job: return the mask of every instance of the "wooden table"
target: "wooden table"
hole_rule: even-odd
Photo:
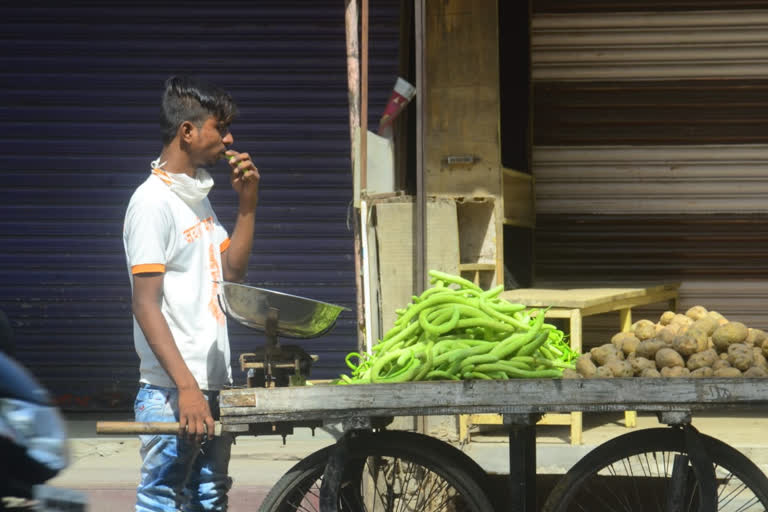
[[[628,287],[584,288],[525,288],[507,291],[501,294],[502,298],[513,303],[519,303],[531,307],[549,307],[546,318],[569,319],[570,345],[574,351],[581,353],[583,340],[582,335],[582,319],[588,316],[617,311],[619,312],[619,326],[621,331],[629,331],[632,324],[632,308],[659,302],[669,301],[669,310],[676,311],[680,283],[668,283],[666,284],[644,285]],[[568,414],[549,414],[542,418],[540,424],[559,425],[571,425],[571,444],[582,444],[582,412],[573,412]],[[460,417],[460,437],[463,441],[469,437],[469,424],[501,424],[500,415],[472,415]],[[628,428],[636,426],[636,411],[625,411],[625,423]]]

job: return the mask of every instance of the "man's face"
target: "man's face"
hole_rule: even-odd
[[[195,160],[195,164],[199,167],[211,167],[220,159],[224,157],[224,153],[233,142],[233,137],[229,130],[229,125],[219,122],[215,117],[211,116],[197,129],[191,147],[191,153]]]

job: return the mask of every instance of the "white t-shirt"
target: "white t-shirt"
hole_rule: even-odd
[[[231,382],[230,351],[225,316],[218,303],[218,281],[222,280],[221,253],[227,249],[229,240],[226,230],[219,222],[207,198],[193,204],[188,204],[169,188],[170,181],[164,172],[155,170],[145,182],[139,186],[132,196],[126,212],[123,240],[132,289],[134,273],[163,272],[163,296],[161,309],[180,352],[200,388],[206,390],[219,390]],[[165,387],[176,386],[157,360],[134,316],[134,344],[141,361],[140,382]]]

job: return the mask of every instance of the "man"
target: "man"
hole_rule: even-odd
[[[137,494],[136,512],[226,510],[231,479],[227,475],[231,443],[231,437],[214,437],[214,417],[218,415],[218,391],[231,382],[230,354],[225,317],[216,298],[221,280],[240,281],[244,278],[253,241],[254,213],[257,203],[259,174],[249,155],[229,149],[234,139],[228,128],[238,111],[230,95],[220,89],[189,77],[169,77],[162,100],[161,125],[163,148],[159,158],[151,163],[151,175],[134,193],[127,208],[124,229],[124,246],[131,279],[135,347],[140,358],[140,386],[135,405],[136,421],[179,421],[179,436],[141,436],[143,464]],[[206,196],[214,182],[205,169],[225,157],[231,168],[231,184],[239,198],[238,214],[231,238],[219,222]]]

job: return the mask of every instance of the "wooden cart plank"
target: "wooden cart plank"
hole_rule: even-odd
[[[537,414],[551,412],[599,412],[632,410],[657,412],[672,411],[697,411],[748,406],[768,406],[768,379],[651,379],[630,378],[626,379],[578,379],[568,380],[526,379],[503,381],[425,382],[347,386],[324,385],[288,388],[224,390],[220,395],[222,424],[255,423],[317,419],[337,419],[358,416],[442,415],[491,413],[514,414]]]

